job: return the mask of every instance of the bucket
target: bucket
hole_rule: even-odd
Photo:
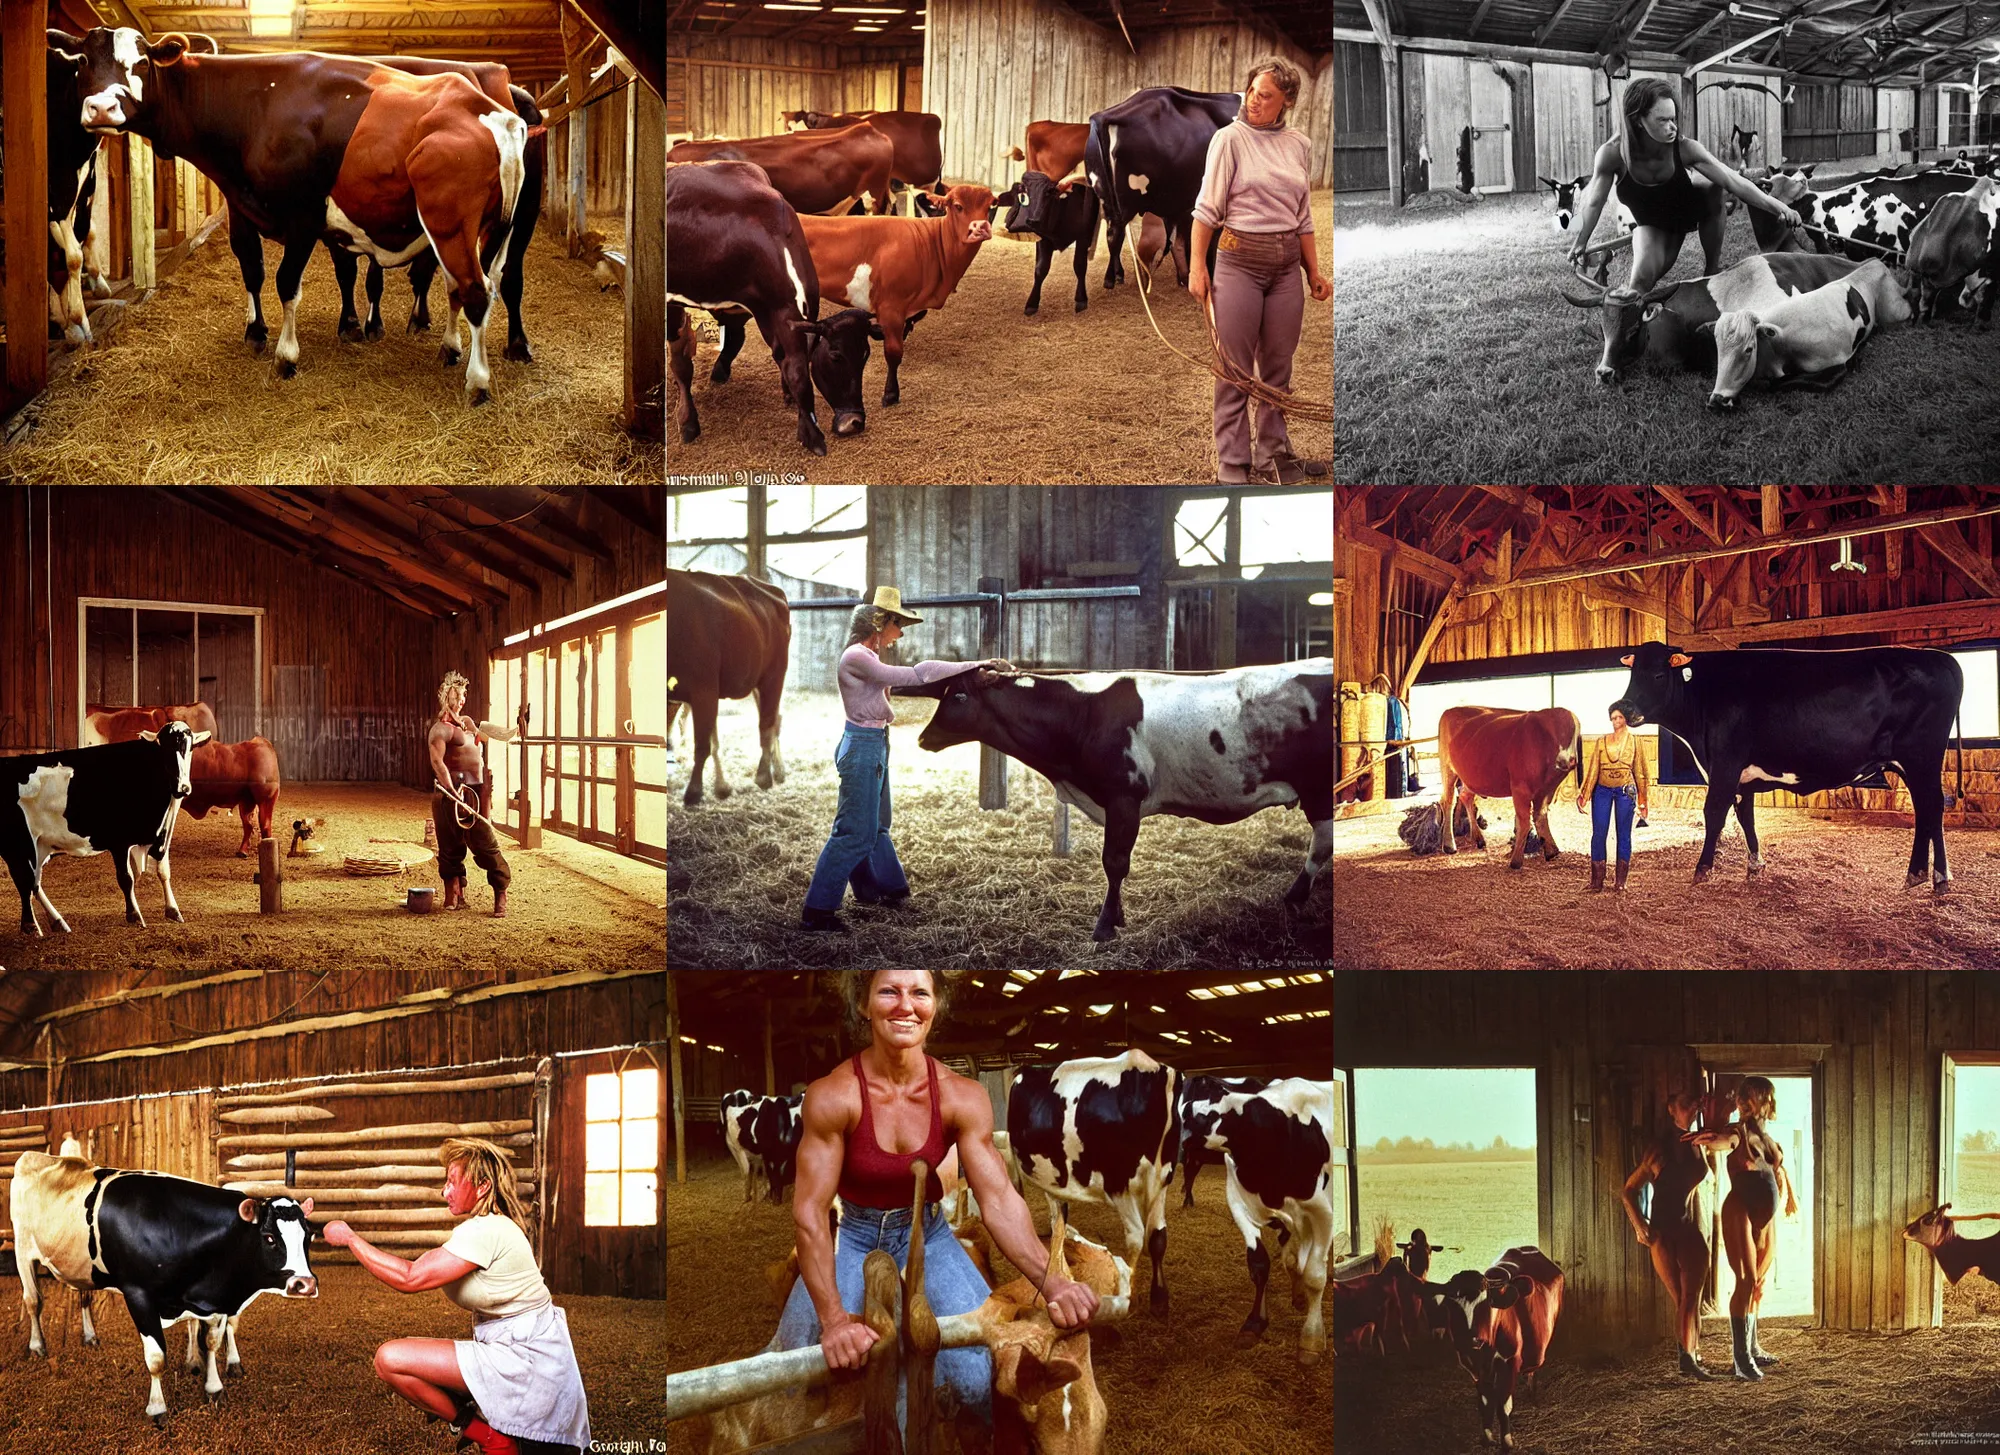
[[[418,914],[428,914],[433,912],[436,902],[434,889],[427,886],[413,886],[407,892],[406,906],[410,912]]]

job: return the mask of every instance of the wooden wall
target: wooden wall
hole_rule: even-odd
[[[901,62],[917,58],[913,47],[871,51],[806,43],[722,37],[677,37],[669,40],[669,134],[685,131],[696,138],[768,136],[785,132],[782,111],[806,109],[831,112],[898,107]],[[676,94],[685,96],[684,121],[677,127],[672,102]]]
[[[1671,1329],[1672,1308],[1619,1203],[1621,1185],[1659,1121],[1665,1091],[1692,1072],[1693,1046],[1706,1044],[1805,1048],[1744,1053],[1764,1070],[1794,1056],[1812,1064],[1818,1105],[1816,1206],[1819,1324],[1834,1329],[1893,1331],[1933,1326],[1940,1283],[1928,1255],[1897,1237],[1902,1225],[1937,1202],[1939,1101],[1942,1054],[2000,1050],[2000,986],[1969,973],[1771,972],[1744,974],[1532,972],[1345,975],[1335,983],[1341,1067],[1533,1066],[1537,1071],[1540,1245],[1567,1273],[1560,1339],[1574,1349],[1656,1344]],[[1410,1216],[1394,1208],[1362,1206],[1360,1226],[1388,1215],[1406,1237]],[[1471,1265],[1499,1250],[1466,1250]]]

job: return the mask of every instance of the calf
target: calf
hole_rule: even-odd
[[[1843,377],[1864,343],[1878,327],[1909,320],[1911,309],[1901,287],[1881,259],[1866,262],[1848,276],[1801,295],[1764,308],[1728,311],[1698,328],[1713,332],[1717,350],[1717,372],[1707,406],[1714,410],[1734,409],[1744,390],[1755,379],[1829,387]]]
[[[1193,1207],[1192,1186],[1201,1166],[1222,1162],[1222,1155],[1209,1149],[1206,1142],[1221,1114],[1221,1099],[1233,1093],[1252,1093],[1261,1091],[1269,1084],[1266,1079],[1252,1077],[1226,1078],[1198,1074],[1185,1077],[1180,1092],[1181,1140],[1178,1161],[1184,1188],[1183,1207]]]
[[[1587,173],[1566,181],[1562,181],[1544,176],[1538,179],[1552,191],[1555,205],[1553,226],[1556,231],[1568,231],[1577,210],[1576,199],[1586,189],[1590,179]],[[1635,219],[1623,203],[1618,200],[1615,185],[1610,199],[1618,229],[1629,234],[1636,225]]]
[[[1941,198],[1912,233],[1905,262],[1917,286],[1917,317],[1927,323],[1932,320],[1938,302],[1963,284],[1966,304],[1976,307],[1977,326],[1987,328],[1994,302],[1994,281],[2000,278],[2000,183],[1982,176],[1969,191]]]
[[[1034,281],[1023,313],[1033,317],[1039,310],[1043,284],[1057,252],[1074,248],[1075,312],[1087,309],[1086,274],[1099,223],[1098,194],[1078,176],[1068,176],[1059,182],[1039,171],[1030,170],[998,201],[1010,204],[1003,226],[1010,232],[1032,233],[1037,239]]]
[[[725,1096],[722,1113],[726,1144],[744,1173],[744,1202],[753,1201],[757,1181],[764,1181],[767,1201],[782,1205],[784,1191],[794,1180],[797,1150],[802,1136],[802,1096],[766,1097],[738,1089]]]
[[[1902,1239],[1918,1244],[1930,1253],[1950,1284],[1955,1285],[1969,1272],[1977,1273],[1991,1282],[2000,1283],[2000,1232],[1978,1239],[1966,1238],[1957,1232],[1955,1221],[1947,1215],[1951,1203],[1945,1203],[1907,1224],[1901,1232]]]
[[[1510,796],[1514,802],[1516,824],[1509,869],[1521,869],[1530,822],[1540,834],[1545,859],[1552,862],[1559,856],[1547,818],[1547,806],[1563,776],[1578,766],[1580,731],[1575,714],[1566,708],[1547,708],[1532,712],[1465,706],[1447,709],[1440,719],[1438,751],[1443,790],[1440,806],[1441,848],[1449,855],[1457,852],[1452,810],[1456,797],[1463,798],[1474,846],[1483,851],[1486,843],[1477,821],[1476,796]]]
[[[1386,1355],[1388,1336],[1396,1334],[1405,1350],[1410,1347],[1403,1312],[1406,1300],[1405,1287],[1412,1280],[1401,1258],[1394,1258],[1380,1271],[1332,1283],[1335,1353],[1345,1350],[1358,1353],[1372,1347],[1378,1355]]]
[[[1533,1376],[1542,1367],[1561,1307],[1564,1279],[1561,1269],[1532,1245],[1508,1249],[1484,1275],[1467,1269],[1443,1284],[1424,1283],[1424,1292],[1439,1296],[1458,1360],[1474,1380],[1484,1442],[1507,1450],[1515,1447],[1510,1424],[1516,1388],[1531,1393]]]

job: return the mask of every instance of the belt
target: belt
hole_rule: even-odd
[[[1225,226],[1221,230],[1217,246],[1220,254],[1228,254],[1241,264],[1250,267],[1277,267],[1295,265],[1301,257],[1297,233],[1247,233]]]
[[[841,1202],[841,1220],[843,1225],[851,1221],[859,1225],[866,1225],[881,1230],[910,1226],[912,1210],[907,1206],[889,1209],[870,1208],[855,1204],[843,1198]],[[927,1201],[923,1206],[923,1217],[926,1222],[940,1211],[941,1204]]]

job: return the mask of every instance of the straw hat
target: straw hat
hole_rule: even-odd
[[[901,624],[917,624],[923,621],[922,617],[904,610],[899,588],[887,586],[878,586],[875,591],[872,604],[875,609],[892,617]]]

